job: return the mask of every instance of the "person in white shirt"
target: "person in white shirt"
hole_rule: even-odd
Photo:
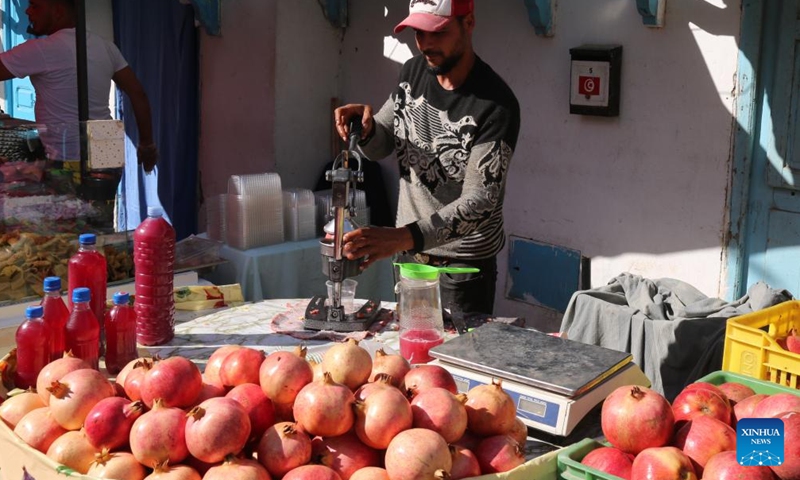
[[[29,77],[36,93],[35,114],[36,122],[45,126],[39,132],[49,159],[56,160],[76,160],[80,158],[78,130],[78,88],[75,29],[76,17],[75,0],[30,0],[26,12],[31,25],[29,31],[40,38],[32,39],[0,54],[0,81]],[[108,103],[111,79],[131,100],[139,134],[138,161],[148,173],[154,168],[157,160],[157,150],[153,141],[150,105],[143,87],[115,44],[87,31],[87,63],[89,120],[112,119]]]

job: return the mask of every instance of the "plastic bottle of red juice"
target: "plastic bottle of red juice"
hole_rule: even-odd
[[[25,313],[26,319],[18,328],[15,337],[17,348],[17,366],[14,381],[16,387],[24,389],[36,386],[36,380],[42,368],[50,362],[50,332],[42,317],[43,311],[42,306],[28,306]]]
[[[96,237],[93,233],[79,235],[80,248],[70,259],[68,265],[68,300],[72,301],[73,293],[76,288],[85,287],[91,291],[91,308],[96,318],[100,320],[100,351],[102,356],[104,338],[102,320],[104,318],[107,292],[107,265],[105,257],[96,249]],[[69,308],[73,308],[71,302]]]
[[[175,247],[175,230],[163,217],[163,210],[159,207],[148,207],[148,217],[137,228],[134,233],[135,296],[134,303],[137,326],[137,341],[144,345],[161,345],[174,337],[174,307],[173,286]]]
[[[60,277],[53,276],[44,279],[44,296],[42,302],[44,324],[47,325],[51,335],[50,350],[50,357],[51,361],[62,357],[65,350],[65,327],[69,317],[69,311],[61,296],[61,281]]]
[[[74,290],[72,296],[72,310],[66,326],[66,349],[71,351],[74,356],[82,359],[95,369],[99,369],[99,340],[100,330],[99,323],[90,306],[91,294],[89,288],[81,287]]]
[[[126,292],[116,292],[113,297],[114,306],[106,313],[105,320],[106,344],[105,362],[107,371],[112,374],[117,374],[129,362],[138,357],[136,338],[136,315],[134,310],[129,304],[130,295]]]

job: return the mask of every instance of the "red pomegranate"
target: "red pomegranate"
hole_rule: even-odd
[[[153,367],[154,363],[155,362],[144,359],[135,363],[133,367],[125,376],[122,385],[126,396],[133,401],[141,400],[141,385],[147,372]]]
[[[305,465],[296,468],[287,473],[283,478],[283,480],[342,480],[340,476],[332,469],[323,465]]]
[[[413,419],[412,409],[407,399],[397,388],[387,388],[373,392],[364,402],[355,402],[355,432],[359,439],[370,447],[378,449],[385,449],[397,434],[412,427]]]
[[[700,415],[689,421],[677,431],[673,442],[674,446],[681,449],[691,460],[696,474],[702,477],[704,468],[710,457],[717,453],[736,449],[736,433],[728,424],[711,417]]]
[[[230,455],[222,464],[211,467],[203,477],[203,480],[271,480],[271,477],[265,468],[259,463],[253,459],[239,458]]]
[[[763,466],[743,466],[738,463],[736,451],[726,451],[715,454],[711,457],[706,464],[702,479],[725,480],[774,480],[775,478],[769,467]]]
[[[364,401],[372,392],[380,389],[389,388],[397,390],[397,389],[393,384],[393,380],[391,376],[387,374],[378,374],[374,379],[358,388],[354,393],[355,400]]]
[[[698,480],[698,477],[694,471],[691,461],[681,450],[675,447],[668,446],[666,447],[660,447],[648,448],[640,452],[634,459],[630,477],[637,480]]]
[[[229,353],[222,361],[219,372],[219,378],[223,385],[228,387],[232,387],[248,383],[259,385],[259,369],[266,356],[263,351],[247,347],[243,347]]]
[[[46,406],[43,402],[41,396],[34,392],[30,391],[26,391],[12,396],[0,405],[0,420],[13,429],[21,419],[29,412],[39,408],[43,408]]]
[[[275,423],[275,414],[273,404],[266,396],[260,386],[253,384],[247,383],[235,387],[225,396],[236,401],[244,408],[250,420],[251,432],[248,442],[257,441],[259,440],[267,428]]]
[[[522,449],[527,443],[528,431],[527,426],[520,418],[516,416],[514,425],[508,435],[518,442]]]
[[[63,376],[60,381],[54,382],[47,388],[51,395],[50,400],[50,409],[54,418],[65,428],[69,430],[77,430],[81,427],[92,408],[102,399],[114,396],[116,391],[112,384],[98,371],[91,369],[79,369],[71,372]]]
[[[668,401],[660,394],[645,387],[637,386],[623,386],[614,390],[604,401],[601,412],[601,425],[604,435],[611,444],[624,452],[635,455],[647,448],[667,445],[671,438],[674,425],[674,421],[672,409]]]
[[[702,389],[710,391],[718,395],[729,403],[730,403],[730,400],[724,392],[717,386],[708,382],[702,382],[698,381],[687,385],[682,391],[689,391],[698,389]]]
[[[784,461],[783,465],[771,467],[773,471],[780,480],[795,480],[800,479],[800,412],[796,411],[792,411],[776,415],[776,417],[782,419],[784,423]]]
[[[69,431],[57,438],[50,446],[47,451],[46,455],[58,464],[66,466],[82,474],[86,474],[91,466],[100,450],[91,445],[85,435],[82,431]]]
[[[753,395],[755,395],[755,391],[748,386],[737,382],[726,382],[719,385],[718,387],[727,397],[733,406],[744,399]]]
[[[165,407],[173,407],[184,408],[192,406],[202,389],[202,376],[197,366],[185,357],[176,356],[158,361],[152,368],[145,373],[140,389],[141,399],[151,409],[155,399],[161,399]]]
[[[795,411],[800,412],[800,396],[789,393],[777,393],[769,396],[757,404],[753,411],[753,417],[758,418],[769,418],[774,417],[785,412]]]
[[[502,381],[494,378],[491,385],[479,385],[469,390],[465,405],[468,418],[468,429],[477,435],[488,436],[502,435],[511,431],[515,424],[516,408],[514,401],[502,388]]]
[[[404,378],[403,383],[406,389],[406,395],[410,400],[419,393],[430,388],[439,387],[447,390],[454,394],[458,394],[458,390],[455,381],[450,373],[442,367],[438,365],[419,365],[410,369]]]
[[[83,360],[72,355],[72,352],[65,352],[63,357],[49,363],[42,369],[37,377],[36,387],[36,391],[41,398],[44,406],[49,405],[49,400],[50,392],[46,389],[54,382],[58,381],[66,374],[79,369],[89,369],[92,367]]]
[[[706,388],[696,388],[694,389],[684,390],[672,401],[672,406],[675,422],[679,422],[691,420],[699,416],[709,416],[725,423],[730,424],[732,411],[729,401],[724,396]]]
[[[457,446],[450,446],[452,457],[452,467],[450,473],[451,480],[456,480],[479,476],[481,475],[481,468],[478,460],[475,454],[470,450]]]
[[[581,460],[581,464],[586,466],[627,480],[631,480],[631,472],[634,456],[626,453],[614,447],[600,447],[591,451]]]
[[[136,419],[143,414],[144,405],[141,401],[131,402],[121,397],[110,397],[102,400],[93,407],[87,416],[84,425],[84,429],[89,442],[98,449],[107,449],[112,452],[128,445],[131,428]]]
[[[390,480],[388,474],[385,469],[378,467],[366,467],[355,471],[349,480]]]
[[[188,412],[185,428],[185,440],[189,453],[194,457],[204,462],[213,463],[222,461],[230,454],[237,454],[242,450],[250,436],[251,427],[248,415],[242,406],[235,399],[223,398],[210,398]]]
[[[344,480],[350,480],[356,471],[368,467],[377,467],[383,463],[383,453],[370,447],[361,442],[357,436],[352,433],[347,433],[336,437],[316,437],[312,442],[312,456],[314,462],[327,466],[333,470]]]
[[[467,411],[464,405],[468,398],[465,394],[454,395],[446,389],[436,387],[422,392],[415,396],[411,404],[411,408],[413,415],[413,428],[428,428],[439,433],[449,443],[453,443],[462,437],[467,427]]]
[[[152,473],[145,478],[145,480],[201,480],[202,478],[198,471],[187,465],[174,465],[165,464],[161,465],[157,465]]]
[[[307,463],[311,460],[312,452],[312,442],[308,435],[298,430],[296,423],[282,422],[269,427],[260,440],[257,449],[257,456],[258,460],[272,476],[279,478],[291,470]]]
[[[497,435],[488,437],[481,442],[475,452],[477,458],[483,473],[499,473],[509,471],[524,463],[525,459],[518,443],[507,435]]]
[[[298,393],[303,387],[312,382],[313,374],[311,366],[305,359],[305,348],[297,354],[284,351],[273,352],[266,357],[259,369],[259,381],[264,394],[274,402],[284,404],[292,404]]]
[[[91,478],[106,479],[143,480],[147,474],[144,467],[136,460],[132,454],[125,452],[117,452],[111,453],[104,451],[97,456],[95,461],[89,469],[88,474]]]
[[[385,468],[391,480],[413,480],[437,478],[447,478],[452,467],[452,456],[444,439],[437,433],[430,430],[418,428],[414,428],[404,431],[395,436],[388,447],[385,454]]]
[[[222,387],[224,386],[219,376],[219,371],[224,360],[229,354],[244,347],[237,345],[226,345],[215,350],[209,358],[203,373],[203,382]]]
[[[330,374],[326,371],[323,380],[310,383],[304,387],[297,395],[293,408],[293,415],[302,430],[312,435],[324,436],[337,436],[345,433],[352,428],[355,418],[353,409],[354,399],[353,394],[347,386],[334,382]]]
[[[67,432],[53,417],[50,410],[46,407],[33,410],[24,416],[17,424],[13,431],[17,435],[27,444],[31,447],[45,454],[53,442],[59,437]]]
[[[761,401],[770,395],[765,394],[755,394],[740,401],[733,407],[734,413],[734,417],[737,421],[743,418],[754,418],[753,414],[756,407]]]
[[[195,399],[192,406],[195,406],[211,398],[224,397],[228,392],[227,388],[222,386],[217,385],[203,382],[202,386],[201,391]]]
[[[150,362],[149,358],[139,357],[128,362],[119,372],[114,379],[115,386],[117,389],[119,395],[121,391],[124,395],[124,387],[127,376],[133,369],[137,367],[137,364],[141,365],[142,362]]]
[[[389,355],[382,349],[378,349],[375,353],[375,357],[373,361],[371,374],[368,381],[373,382],[381,374],[387,374],[391,379],[391,383],[396,387],[401,388],[405,376],[411,369],[409,362],[405,358],[400,355],[395,354]]]
[[[323,357],[322,366],[323,371],[331,374],[333,380],[346,386],[352,391],[354,391],[363,384],[367,382],[372,370],[372,359],[368,351],[358,345],[358,341],[351,338],[342,343],[336,344],[326,351]]]
[[[137,461],[150,467],[169,461],[170,464],[178,464],[188,456],[185,434],[186,421],[186,412],[176,407],[166,407],[158,398],[154,403],[153,408],[136,419],[131,429],[130,438],[131,451]]]

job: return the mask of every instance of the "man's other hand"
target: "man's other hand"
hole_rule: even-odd
[[[137,149],[137,153],[138,163],[143,166],[145,172],[151,172],[154,168],[158,159],[158,151],[155,144],[149,143],[151,144],[140,144]]]

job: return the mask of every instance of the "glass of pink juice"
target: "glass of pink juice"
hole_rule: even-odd
[[[434,359],[428,354],[431,348],[444,342],[444,338],[442,332],[437,329],[410,329],[402,332],[400,336],[400,352],[402,356],[408,360],[411,364],[426,363]]]

